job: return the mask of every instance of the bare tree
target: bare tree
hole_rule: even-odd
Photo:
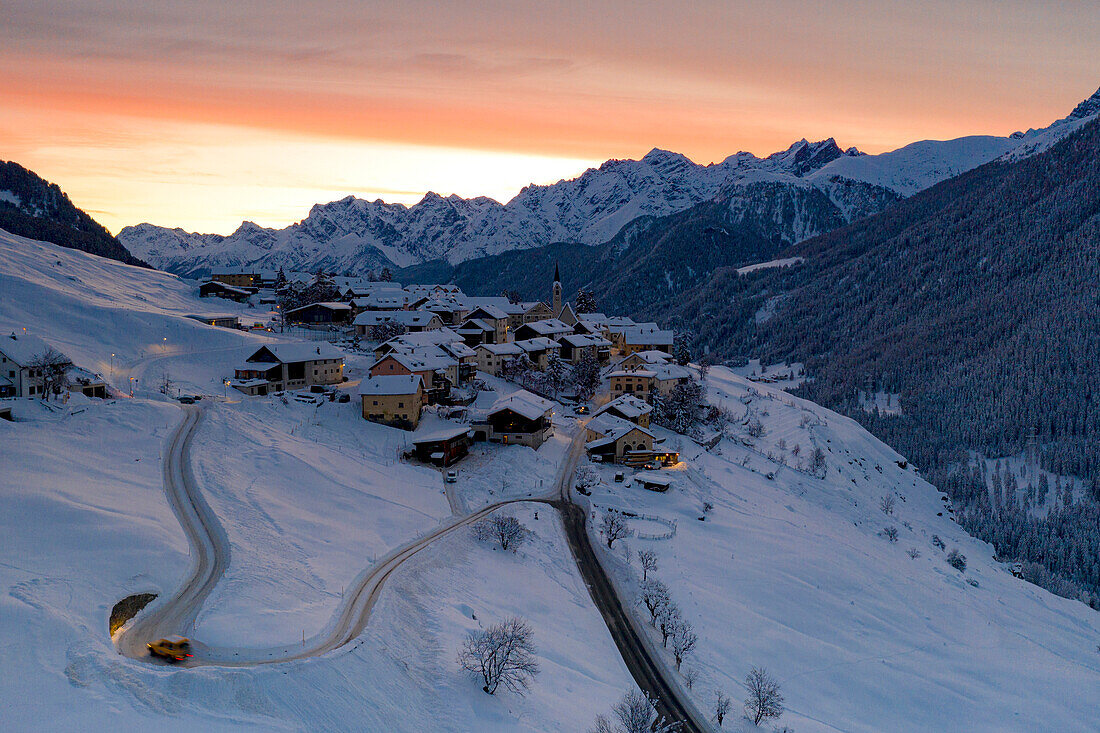
[[[731,699],[719,690],[715,690],[714,718],[721,728],[725,716],[729,713],[732,705]]]
[[[668,733],[677,729],[678,725],[674,723],[666,723],[663,718],[659,719],[655,708],[656,700],[648,697],[648,695],[638,690],[631,690],[614,706],[613,711],[620,722],[623,733]]]
[[[809,467],[812,473],[824,475],[826,471],[826,457],[824,451],[819,447],[815,447],[811,455]]]
[[[589,729],[588,733],[616,733],[616,732],[609,719],[603,714],[599,714],[596,718],[594,728]]]
[[[893,515],[895,508],[895,499],[891,496],[884,496],[880,502],[880,508],[883,513],[887,515]]]
[[[747,715],[758,726],[761,721],[771,718],[777,718],[782,716],[784,699],[780,691],[778,682],[774,680],[764,668],[753,667],[747,677],[745,684],[749,694],[744,703],[744,708]]]
[[[896,543],[898,540],[898,529],[894,526],[888,526],[883,529],[882,534],[892,543]]]
[[[48,346],[43,353],[32,358],[28,365],[33,373],[37,373],[42,381],[42,393],[47,400],[52,396],[58,396],[69,386],[68,371],[72,366],[72,362],[65,355]]]
[[[497,514],[475,524],[473,529],[476,538],[481,541],[494,540],[499,543],[502,550],[512,549],[514,551],[528,538],[531,533],[521,522],[511,515]]]
[[[533,632],[526,620],[514,617],[486,629],[475,631],[468,636],[458,656],[458,662],[464,670],[480,676],[483,681],[483,691],[493,695],[501,684],[512,691],[522,694],[529,690],[532,679],[540,672],[535,656],[536,650],[532,642]]]
[[[600,528],[604,535],[609,549],[613,547],[613,543],[617,540],[631,536],[633,532],[629,527],[625,518],[617,512],[613,512],[606,509],[601,521]]]
[[[655,552],[648,550],[640,550],[637,555],[641,566],[643,570],[643,582],[648,579],[648,573],[658,570],[658,558]]]
[[[698,680],[699,676],[699,671],[694,668],[690,668],[683,671],[683,676],[685,685],[690,691],[694,685]]]
[[[673,632],[671,636],[671,648],[676,664],[676,670],[680,669],[683,659],[686,655],[694,651],[698,641],[698,637],[694,632],[691,624],[684,620],[678,619],[673,622]]]
[[[671,602],[669,591],[666,585],[656,577],[643,582],[641,586],[639,597],[639,601],[644,604],[651,614],[651,623],[655,625],[659,613],[662,608]]]
[[[662,635],[663,641],[663,646],[667,646],[668,638],[673,635],[681,622],[681,612],[674,602],[668,601],[658,610],[657,617],[657,625]]]

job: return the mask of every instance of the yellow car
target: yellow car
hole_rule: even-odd
[[[177,635],[173,635],[148,644],[147,646],[151,655],[162,657],[171,661],[182,661],[187,658],[193,656],[190,652],[190,643],[189,639]]]

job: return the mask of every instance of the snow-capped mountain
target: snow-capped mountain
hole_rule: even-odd
[[[905,197],[992,160],[1025,157],[1044,150],[1100,113],[1100,90],[1065,118],[1044,129],[1004,137],[972,136],[946,141],[922,141],[880,155],[866,155],[853,148],[844,151],[831,139],[813,143],[804,140],[763,159],[743,151],[711,165],[699,165],[681,154],[655,149],[639,160],[611,160],[572,179],[553,184],[528,186],[505,205],[485,197],[467,199],[430,193],[412,207],[352,197],[314,207],[304,221],[282,229],[268,229],[247,221],[229,236],[197,234],[145,224],[124,228],[118,237],[135,255],[178,274],[203,274],[213,268],[254,264],[268,268],[363,270],[385,265],[405,266],[443,258],[454,263],[503,252],[565,241],[593,245],[607,242],[637,218],[667,216],[711,199],[728,200],[734,209],[750,207],[759,182],[805,190],[811,188],[825,192],[841,212],[845,223],[880,210],[898,197]],[[778,238],[795,241],[822,233],[821,228],[802,224],[809,218],[796,207],[788,207],[776,221]]]

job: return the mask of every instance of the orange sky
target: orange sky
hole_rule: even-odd
[[[1100,85],[1100,5],[1094,2],[739,2],[449,2],[335,2],[156,0],[143,3],[17,0],[5,4],[0,34],[0,158],[15,160],[57,183],[112,231],[140,221],[225,233],[247,218],[278,227],[306,216],[310,205],[351,194],[412,203],[428,190],[509,199],[525,182],[552,182],[612,157],[639,157],[652,147],[669,148],[708,163],[743,149],[764,155],[806,136],[877,153],[919,139],[1002,133],[1050,124]]]

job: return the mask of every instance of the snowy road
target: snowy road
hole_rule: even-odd
[[[531,501],[549,504],[558,509],[570,549],[598,610],[638,685],[656,699],[659,712],[670,720],[684,721],[684,731],[710,731],[705,720],[666,678],[666,669],[655,659],[636,629],[591,546],[584,509],[571,502],[571,483],[584,447],[584,428],[580,426],[563,458],[549,493],[539,496],[518,497],[491,503],[449,521],[396,549],[364,571],[349,586],[332,621],[316,636],[276,647],[262,648],[224,648],[207,646],[197,640],[193,642],[194,656],[186,666],[248,667],[318,657],[347,645],[362,633],[387,579],[410,558],[455,530],[473,524],[505,505]],[[190,466],[190,443],[202,418],[202,407],[184,407],[184,418],[170,436],[165,452],[163,473],[166,496],[190,543],[193,565],[179,588],[166,600],[143,612],[121,632],[116,640],[119,651],[133,658],[150,659],[145,643],[172,634],[185,634],[228,566],[230,554],[227,535],[197,488]]]

